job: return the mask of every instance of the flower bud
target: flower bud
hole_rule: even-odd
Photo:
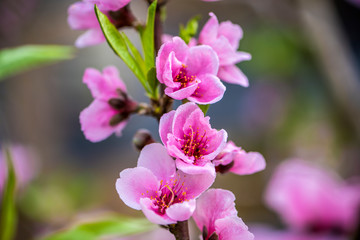
[[[139,129],[135,135],[134,135],[133,139],[133,143],[136,149],[140,151],[147,145],[155,142],[155,141],[152,137],[150,132],[148,130],[144,129]]]

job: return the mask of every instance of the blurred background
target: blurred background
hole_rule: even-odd
[[[208,19],[208,12],[214,12],[220,21],[230,20],[243,28],[244,34],[239,50],[251,53],[253,58],[250,62],[242,62],[239,66],[248,77],[251,86],[247,88],[226,84],[227,89],[223,100],[211,106],[208,113],[213,127],[227,130],[230,139],[247,151],[256,151],[263,154],[267,162],[267,170],[250,176],[239,176],[230,174],[218,176],[213,186],[231,190],[236,196],[236,207],[245,223],[264,223],[280,227],[282,223],[277,215],[266,207],[263,200],[263,193],[274,168],[285,159],[295,157],[318,163],[332,169],[346,179],[360,174],[360,77],[360,4],[354,1],[338,0],[225,0],[218,2],[208,3],[197,0],[169,0],[167,7],[167,16],[164,32],[177,36],[179,23],[185,24],[191,17],[201,14],[200,29]],[[100,211],[113,211],[124,214],[142,216],[141,212],[126,207],[117,195],[114,185],[120,171],[136,165],[138,153],[131,145],[132,137],[139,128],[149,129],[158,141],[158,124],[154,118],[133,115],[121,138],[113,137],[99,143],[91,143],[85,139],[80,129],[79,113],[93,101],[90,92],[82,82],[83,71],[88,67],[100,69],[112,64],[120,69],[120,75],[127,85],[129,94],[138,101],[147,101],[141,86],[134,76],[105,43],[97,46],[77,50],[73,59],[13,76],[0,83],[0,141],[18,143],[32,148],[38,159],[37,177],[21,193],[18,198],[20,222],[16,239],[29,239],[52,230],[60,228],[80,215]],[[67,0],[0,0],[0,49],[27,44],[49,44],[72,45],[82,32],[71,30],[67,23],[67,8],[75,1]],[[136,16],[144,21],[146,14],[146,2],[139,0],[133,0],[130,5]],[[140,48],[140,42],[134,30],[126,29],[126,33]]]

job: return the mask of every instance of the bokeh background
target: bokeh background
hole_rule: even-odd
[[[253,60],[239,64],[251,83],[249,88],[226,84],[227,90],[223,100],[211,106],[208,113],[213,127],[226,130],[231,140],[248,151],[257,151],[263,154],[267,162],[267,170],[250,176],[223,175],[217,177],[214,187],[229,189],[235,193],[239,215],[247,223],[265,223],[280,227],[282,223],[275,213],[267,209],[263,201],[263,193],[274,168],[285,159],[295,157],[319,163],[333,169],[346,179],[360,174],[360,77],[360,6],[354,2],[342,0],[227,0],[211,3],[194,0],[169,0],[167,7],[167,18],[164,28],[165,32],[174,35],[178,33],[179,23],[185,23],[193,16],[201,14],[200,28],[207,21],[209,11],[215,12],[220,21],[229,20],[243,27],[244,37],[240,44],[240,50],[252,53]],[[0,142],[10,141],[30,146],[37,154],[39,168],[37,178],[19,195],[20,221],[17,239],[31,239],[36,236],[62,227],[81,216],[100,211],[110,211],[142,217],[142,212],[127,208],[118,197],[114,185],[120,171],[136,165],[138,153],[131,145],[132,137],[139,128],[148,128],[159,141],[157,121],[149,117],[133,116],[120,138],[113,136],[102,142],[94,144],[86,140],[81,131],[78,117],[81,110],[88,106],[92,100],[89,90],[82,82],[83,71],[88,67],[101,69],[108,65],[114,65],[118,68],[131,96],[138,101],[147,101],[142,87],[125,65],[105,44],[77,50],[74,59],[34,70],[0,81]],[[13,47],[26,44],[49,44],[72,45],[81,32],[71,30],[67,23],[67,8],[75,1],[67,0],[0,0],[0,48]],[[137,17],[143,20],[147,14],[145,1],[133,0],[130,5]],[[139,40],[133,29],[124,30],[139,47]]]

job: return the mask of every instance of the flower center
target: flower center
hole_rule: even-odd
[[[207,147],[208,139],[206,135],[206,131],[205,129],[202,135],[201,133],[200,135],[198,127],[196,131],[195,132],[191,126],[189,126],[190,131],[188,134],[184,134],[183,144],[182,148],[181,148],[186,156],[193,156],[195,159],[195,165],[197,160],[201,160],[206,152],[207,152]]]
[[[196,81],[196,76],[193,75],[189,76],[188,77],[187,69],[186,71],[187,66],[183,64],[178,74],[175,76],[174,81],[175,82],[180,82],[180,88],[184,88],[186,87],[195,81]]]
[[[186,186],[184,190],[184,183],[179,183],[181,182],[177,179],[171,179],[169,183],[162,180],[160,182],[160,186],[159,190],[155,196],[150,196],[150,199],[153,200],[154,206],[154,210],[159,214],[164,215],[167,208],[176,203],[181,203],[185,201],[188,201],[187,196],[187,188]]]

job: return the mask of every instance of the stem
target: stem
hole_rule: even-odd
[[[175,224],[169,225],[169,231],[175,236],[176,240],[190,240],[188,226],[188,221],[183,221],[181,222],[177,222],[177,224]]]

